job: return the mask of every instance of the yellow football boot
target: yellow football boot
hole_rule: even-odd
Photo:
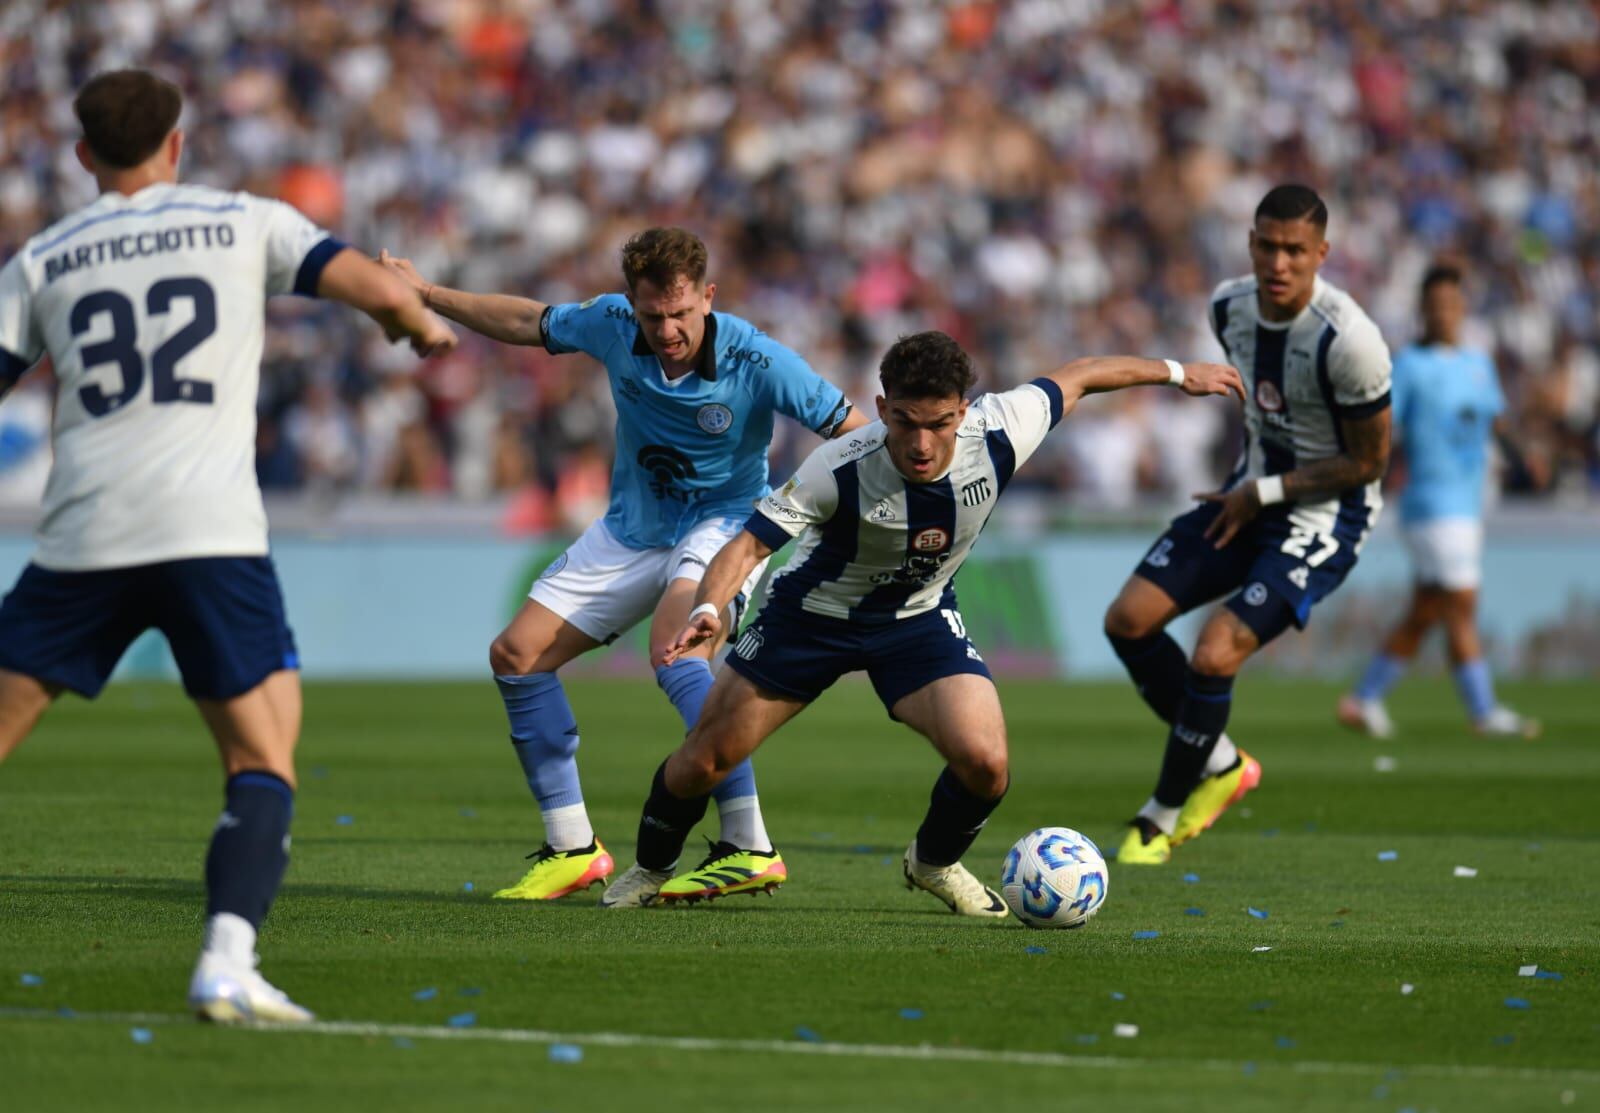
[[[1231,770],[1203,779],[1186,800],[1177,821],[1170,841],[1172,846],[1178,846],[1208,829],[1226,809],[1241,799],[1260,783],[1262,773],[1260,764],[1241,748],[1238,763]]]
[[[1119,849],[1116,860],[1119,865],[1162,865],[1167,863],[1171,856],[1171,840],[1152,823],[1139,816],[1128,825],[1128,832]]]
[[[708,855],[696,869],[673,877],[660,887],[654,903],[662,905],[714,900],[730,894],[766,892],[770,894],[787,880],[786,866],[775,849],[766,852],[740,849],[727,842],[717,842],[710,847]]]
[[[502,900],[555,900],[604,882],[614,870],[613,859],[597,839],[587,847],[568,851],[556,851],[547,843],[529,857],[537,860],[517,884],[494,893],[492,898]]]

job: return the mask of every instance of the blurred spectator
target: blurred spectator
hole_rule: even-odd
[[[132,64],[160,67],[187,89],[192,179],[284,196],[355,244],[410,255],[427,275],[462,286],[564,301],[618,288],[616,249],[628,232],[653,223],[684,223],[708,240],[720,307],[748,316],[869,405],[878,355],[899,332],[943,327],[972,349],[991,388],[1009,385],[1076,355],[1120,350],[1197,359],[1218,354],[1204,326],[1210,287],[1246,269],[1245,236],[1253,205],[1274,180],[1306,179],[1332,204],[1330,280],[1348,287],[1398,344],[1410,339],[1417,277],[1436,253],[1471,260],[1476,314],[1492,339],[1510,400],[1555,468],[1551,488],[1592,490],[1600,473],[1596,342],[1600,342],[1600,10],[1580,0],[1340,0],[1304,6],[1265,0],[1140,0],[1136,4],[793,0],[329,0],[262,5],[244,0],[11,0],[0,7],[0,257],[92,193],[72,158],[71,93],[93,71]],[[415,491],[473,499],[519,491],[506,521],[524,529],[580,525],[603,503],[611,410],[604,373],[583,359],[470,342],[450,361],[421,367],[386,350],[362,324],[304,305],[276,310],[261,397],[260,476],[270,487]],[[1029,469],[1028,482],[1112,505],[1206,488],[1225,474],[1237,423],[1225,411],[1158,398],[1087,409],[1069,442]],[[773,452],[787,469],[812,442],[786,427]]]

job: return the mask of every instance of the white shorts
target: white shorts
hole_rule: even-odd
[[[593,523],[561,556],[557,557],[533,585],[528,595],[595,640],[607,644],[653,613],[670,582],[680,578],[699,583],[714,555],[743,529],[742,519],[720,518],[700,523],[673,548],[632,549],[619,542],[601,519]],[[734,605],[734,627],[767,565],[764,559],[751,573]]]
[[[1403,527],[1404,540],[1412,558],[1416,580],[1420,585],[1454,591],[1474,590],[1480,585],[1484,526],[1475,518],[1442,518]]]

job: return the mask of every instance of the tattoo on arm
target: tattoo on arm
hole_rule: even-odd
[[[1340,420],[1346,450],[1337,456],[1303,465],[1283,475],[1286,498],[1313,500],[1330,497],[1381,478],[1387,468],[1390,450],[1391,410],[1387,408],[1377,413],[1355,420]]]

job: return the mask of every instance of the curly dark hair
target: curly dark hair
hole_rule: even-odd
[[[885,397],[910,399],[962,397],[973,387],[976,377],[970,358],[954,339],[941,331],[927,331],[901,337],[892,345],[880,363],[880,379]]]
[[[704,280],[708,256],[705,244],[693,233],[680,227],[654,227],[635,234],[624,244],[621,254],[622,269],[628,289],[632,292],[640,279],[647,279],[664,290],[672,288],[681,278],[697,286]]]

